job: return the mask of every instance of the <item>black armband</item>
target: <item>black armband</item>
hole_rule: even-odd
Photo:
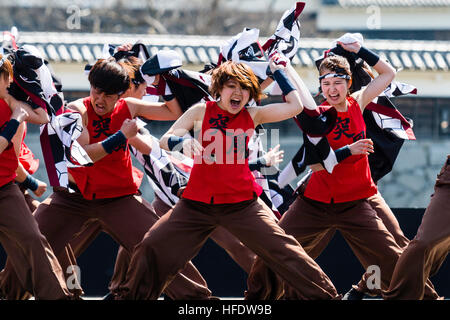
[[[263,167],[268,167],[267,164],[267,163],[264,157],[260,157],[252,161],[249,161],[249,167],[251,171],[259,170]]]
[[[370,50],[362,46],[357,54],[358,58],[359,57],[369,64],[369,66],[373,66],[372,67],[378,62],[380,58],[377,54]]]
[[[282,92],[285,96],[291,92],[291,91],[296,90],[295,88],[290,81],[284,71],[280,70],[276,70],[273,74],[273,76],[275,80],[279,86]]]
[[[334,151],[334,152],[336,156],[337,161],[340,162],[352,155],[350,149],[348,146],[348,145]]]
[[[178,151],[181,153],[183,153],[183,148],[182,144],[185,139],[182,137],[181,137],[173,135],[168,138],[168,147],[170,151]],[[180,145],[181,143],[181,147]]]
[[[20,124],[20,122],[15,119],[10,119],[7,123],[3,130],[1,131],[0,136],[4,137],[8,142],[9,143],[10,142],[17,131],[18,128]]]
[[[38,187],[38,180],[33,177],[29,174],[28,174],[26,178],[23,182],[20,183],[20,185],[26,189],[29,189],[33,191],[36,191]]]
[[[110,136],[102,142],[102,145],[105,151],[109,154],[111,154],[114,150],[116,148],[126,143],[127,140],[125,136],[122,131],[119,130],[114,134]]]

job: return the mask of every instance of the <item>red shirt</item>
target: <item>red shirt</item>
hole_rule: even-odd
[[[143,173],[133,167],[127,142],[116,149],[110,154],[95,162],[92,166],[86,167],[68,168],[69,173],[72,175],[79,189],[85,198],[90,200],[93,199],[113,198],[137,193],[143,177]],[[113,111],[105,116],[100,116],[96,114],[91,104],[89,96],[82,101],[87,108],[88,122],[87,130],[88,129],[90,140],[90,144],[102,141],[119,130],[125,119],[131,119],[131,115],[125,100],[121,99],[117,102]]]
[[[18,166],[18,161],[13,144],[10,142],[6,149],[0,154],[0,187],[14,180],[16,176],[15,172]],[[7,103],[2,99],[0,99],[0,132],[4,129],[12,114],[11,110]]]
[[[352,155],[335,166],[331,174],[324,170],[313,173],[307,185],[304,196],[317,201],[328,203],[332,202],[336,203],[352,201],[367,198],[377,193],[377,188],[371,177],[370,169],[367,155]],[[334,150],[338,149],[348,144],[351,144],[358,140],[366,138],[366,128],[360,107],[356,101],[351,97],[347,97],[348,109],[346,112],[338,112],[336,123],[333,129],[327,136],[330,147]],[[329,105],[325,102],[322,106],[327,106]]]
[[[27,172],[30,174],[32,174],[36,172],[39,166],[39,159],[35,158],[33,153],[24,142],[24,140],[26,136],[27,131],[27,127],[25,124],[21,148],[19,156],[19,161]]]
[[[216,102],[208,101],[202,125],[201,135],[202,145],[205,149],[202,155],[194,158],[194,165],[186,188],[183,194],[183,198],[208,203],[220,204],[227,203],[235,203],[252,199],[255,193],[259,196],[263,190],[256,182],[253,175],[248,166],[248,141],[254,131],[254,124],[249,112],[245,108],[235,115],[221,109]]]

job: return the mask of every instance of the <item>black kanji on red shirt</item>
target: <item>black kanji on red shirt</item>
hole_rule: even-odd
[[[216,118],[211,117],[209,121],[211,128],[218,129],[223,133],[225,134],[225,130],[227,129],[228,121],[230,120],[228,116],[225,116],[221,114],[217,114],[218,117]]]
[[[94,120],[93,121],[94,132],[97,134],[92,138],[97,138],[101,136],[102,134],[106,136],[107,137],[111,135],[109,132],[110,128],[109,128],[111,120],[110,118],[104,118],[106,119]]]

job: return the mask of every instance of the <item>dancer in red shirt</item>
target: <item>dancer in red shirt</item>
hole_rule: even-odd
[[[12,140],[20,147],[22,136],[16,132],[21,122],[25,120],[33,123],[42,124],[49,121],[47,113],[42,108],[32,109],[26,104],[18,101],[9,95],[7,89],[12,78],[12,66],[5,56],[0,56],[0,198],[0,242],[8,255],[8,259],[15,268],[18,280],[24,288],[33,293],[37,299],[70,299],[70,294],[65,283],[61,268],[47,240],[41,233],[19,188],[14,182],[18,165],[18,158]],[[7,295],[3,291],[0,296]]]
[[[138,190],[143,174],[133,169],[127,140],[137,135],[138,128],[134,117],[141,116],[156,120],[174,120],[175,116],[166,105],[159,103],[148,103],[134,98],[118,99],[129,88],[130,78],[124,66],[113,59],[97,61],[89,73],[91,88],[90,96],[69,105],[71,109],[82,114],[84,129],[78,140],[95,164],[90,167],[69,168],[69,187],[76,192],[60,187],[54,187],[54,193],[41,203],[35,213],[35,217],[41,231],[47,238],[56,254],[61,255],[68,242],[91,221],[99,221],[103,230],[127,250],[131,252],[136,244],[140,242],[145,233],[158,218],[150,204],[140,197]],[[182,298],[208,299],[212,293],[205,287],[198,285],[186,277],[179,276],[180,285],[175,287],[176,283],[166,290],[175,295],[182,292]],[[5,273],[12,276],[13,272]]]
[[[368,198],[376,194],[378,189],[372,180],[367,155],[374,150],[371,141],[366,139],[365,128],[362,113],[367,104],[380,94],[394,78],[395,72],[393,68],[372,52],[355,42],[350,44],[339,43],[345,50],[356,53],[380,74],[365,88],[350,95],[351,73],[347,60],[339,56],[330,56],[324,59],[319,68],[321,88],[326,101],[320,108],[323,110],[334,107],[337,112],[337,119],[333,130],[327,134],[328,141],[340,163],[336,165],[331,173],[326,172],[321,165],[313,165],[313,173],[305,189],[280,220],[280,226],[289,234],[293,235],[308,252],[312,252],[330,230],[339,230],[365,268],[373,264],[380,268],[381,289],[388,289],[395,265],[402,250],[369,203]],[[280,290],[280,286],[272,288],[270,283],[261,286],[265,279],[270,279],[270,271],[258,258],[248,281],[247,299],[262,299],[279,296],[280,292],[270,292],[274,290]],[[300,293],[289,285],[284,297],[288,299],[302,298]]]
[[[160,143],[163,148],[169,150],[182,150],[188,156],[194,155],[194,166],[182,199],[175,205],[174,209],[163,217],[149,230],[144,239],[135,249],[127,275],[127,281],[120,289],[120,299],[156,299],[186,262],[196,255],[208,237],[218,226],[222,226],[240,239],[242,243],[262,258],[272,268],[294,287],[311,299],[332,299],[340,297],[329,279],[320,268],[305,252],[294,238],[285,234],[273,217],[271,211],[258,197],[262,188],[257,185],[248,166],[247,151],[248,140],[257,124],[285,120],[301,112],[303,108],[299,96],[286,76],[282,64],[275,64],[273,57],[270,66],[286,97],[286,103],[270,104],[260,108],[246,108],[247,103],[253,98],[258,99],[260,94],[260,88],[256,77],[248,66],[229,61],[218,67],[212,74],[211,94],[218,100],[194,106],[181,116],[162,138]],[[196,139],[182,137],[192,129],[201,132],[201,143]]]

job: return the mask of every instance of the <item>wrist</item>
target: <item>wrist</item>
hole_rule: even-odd
[[[373,67],[379,60],[380,59],[378,55],[372,51],[362,46],[361,47],[357,53],[356,53],[358,57],[359,57],[366,62],[371,66]]]
[[[20,123],[17,119],[11,118],[7,123],[3,130],[0,132],[0,136],[4,137],[8,142],[9,143],[10,142],[17,131],[18,127],[19,127]]]
[[[251,171],[255,171],[255,170],[259,171],[260,169],[264,167],[268,167],[266,159],[265,160],[264,156],[263,156],[249,162],[249,167]]]
[[[117,148],[126,143],[127,139],[123,132],[120,130],[114,134],[109,137],[102,142],[102,145],[105,151],[109,154],[110,154]]]
[[[168,138],[168,149],[171,151],[177,151],[181,153],[183,153],[183,143],[185,139],[186,138],[178,136],[172,135]]]
[[[283,70],[278,69],[273,72],[273,77],[279,86],[282,92],[285,96],[289,94],[291,91],[296,90],[288,78],[284,70]]]
[[[336,156],[337,161],[340,162],[349,157],[352,155],[350,148],[347,144],[346,146],[345,146],[334,151]]]
[[[21,186],[27,189],[29,189],[33,191],[35,191],[38,189],[39,183],[38,185],[38,180],[33,177],[29,174],[28,174],[24,181],[20,183]]]

